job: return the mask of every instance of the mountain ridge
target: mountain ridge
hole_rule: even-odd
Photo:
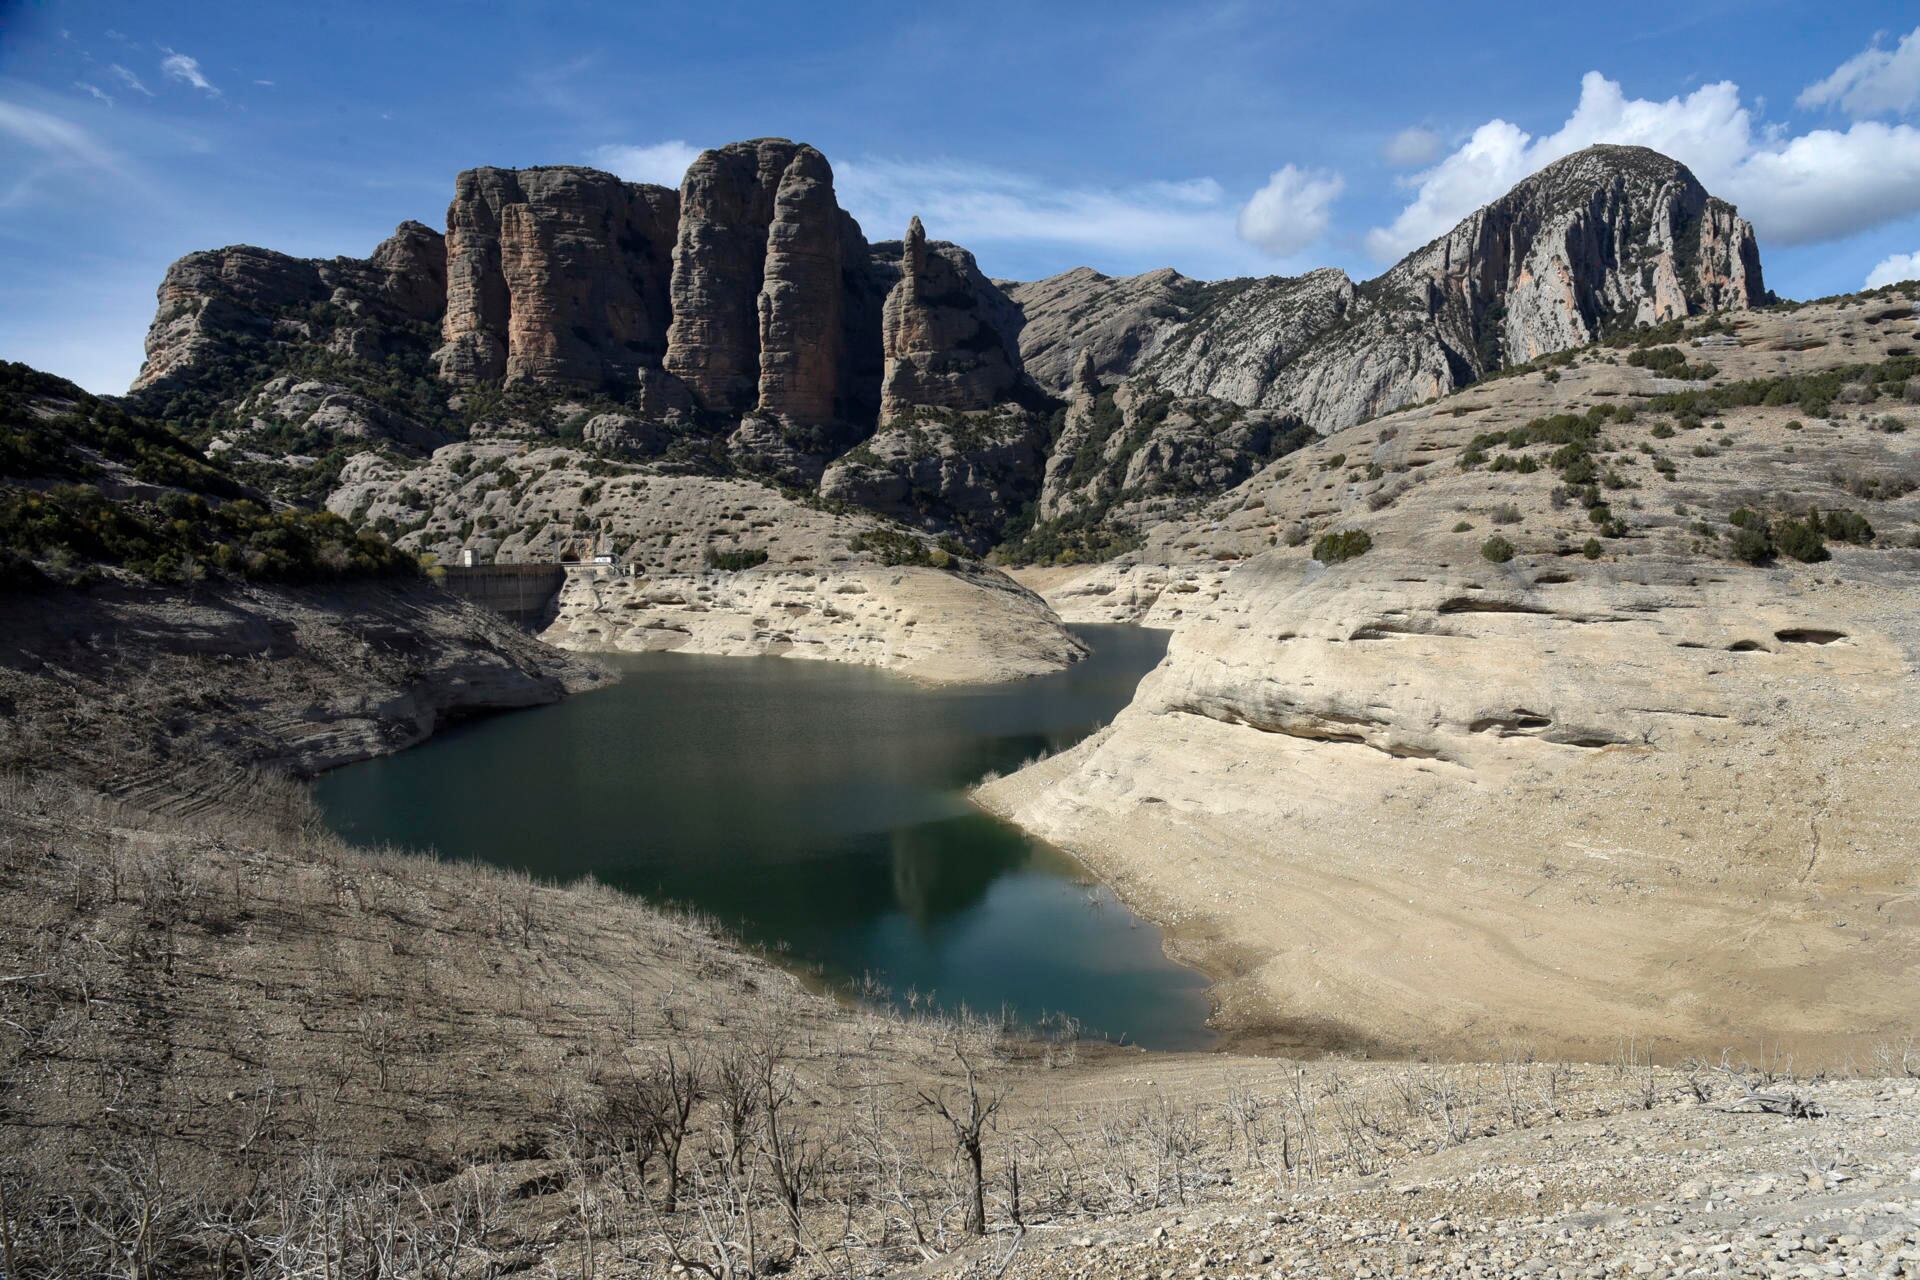
[[[1295,428],[1336,431],[1617,329],[1766,302],[1753,230],[1674,160],[1640,148],[1594,147],[1554,163],[1373,279],[1357,284],[1337,269],[1203,283],[1166,269],[1116,280],[1085,269],[1002,289],[963,247],[930,238],[916,217],[903,240],[872,242],[836,199],[829,161],[807,144],[767,137],[702,152],[677,191],[577,166],[466,170],[458,177],[444,235],[409,221],[365,259],[300,260],[243,245],[186,256],[168,270],[135,397],[203,443],[255,456],[263,480],[326,497],[355,452],[414,456],[482,434],[554,439],[585,405],[618,415],[599,439],[649,442],[628,464],[744,476],[855,504],[980,554],[1100,556],[1127,544],[1137,519],[1218,491],[1301,439]],[[1110,403],[1099,398],[1127,380],[1141,385]]]

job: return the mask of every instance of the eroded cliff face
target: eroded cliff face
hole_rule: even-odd
[[[1088,348],[1104,376],[1147,376],[1168,390],[1292,412],[1323,431],[1335,430],[1467,385],[1492,371],[1590,342],[1609,329],[1715,311],[1743,311],[1766,301],[1753,229],[1728,205],[1708,195],[1686,166],[1644,148],[1597,145],[1549,166],[1373,280],[1357,286],[1340,271],[1322,270],[1300,277],[1198,284],[1168,271],[1115,280],[1084,270],[1008,288],[1025,316],[1019,343],[1031,373],[1049,387],[1064,389],[1075,349]]]
[[[448,214],[444,344],[434,357],[442,378],[457,384],[501,379],[587,388],[639,385],[661,363],[671,316],[668,291],[672,247],[679,219],[679,195],[665,187],[628,183],[594,170],[571,166],[517,170],[482,168],[461,173]]]
[[[1199,283],[1168,270],[1117,281],[1086,270],[1003,290],[958,246],[930,239],[917,218],[901,242],[872,245],[838,202],[827,158],[805,144],[769,137],[703,152],[676,192],[577,167],[471,170],[460,175],[445,237],[409,223],[366,260],[305,261],[244,247],[188,256],[169,272],[142,382],[212,388],[239,425],[192,420],[270,469],[273,448],[310,462],[335,442],[383,440],[418,447],[509,428],[528,414],[464,389],[506,384],[574,404],[533,433],[573,430],[613,409],[634,420],[618,434],[659,468],[721,468],[859,504],[979,550],[1006,543],[1014,556],[1107,558],[1176,507],[1211,497],[1296,443],[1296,427],[1335,431],[1456,390],[1502,367],[1584,343],[1610,328],[1755,305],[1765,296],[1751,229],[1677,163],[1642,149],[1597,146],[1550,166],[1374,280],[1359,284],[1332,268],[1294,277]],[[347,358],[324,381],[337,411],[309,417],[307,347]]]
[[[885,366],[881,408],[882,421],[902,416],[918,405],[957,410],[984,410],[1011,396],[1021,381],[1019,358],[991,319],[993,299],[1000,291],[981,274],[970,252],[945,242],[929,243],[919,218],[912,218],[901,248],[901,277],[887,297],[883,323]]]
[[[376,359],[420,334],[409,329],[438,321],[446,288],[446,258],[442,237],[420,223],[406,221],[366,259],[301,259],[249,245],[192,253],[171,265],[158,291],[158,311],[146,339],[146,360],[132,390],[162,389],[191,380],[200,369],[255,343],[319,345],[338,354]]]

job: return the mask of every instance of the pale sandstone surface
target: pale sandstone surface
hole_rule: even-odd
[[[478,546],[503,561],[555,561],[611,552],[621,559],[621,573],[570,578],[545,639],[564,648],[589,650],[677,649],[718,654],[777,654],[875,665],[929,682],[994,681],[1061,669],[1085,652],[1043,600],[987,565],[950,560],[951,567],[889,566],[864,540],[879,535],[912,544],[915,537],[864,513],[811,506],[751,480],[614,468],[599,454],[537,440],[450,444],[415,463],[362,453],[348,462],[328,507],[358,522],[405,526],[397,545],[452,563],[461,546]],[[765,555],[762,564],[739,570],[715,569],[710,555]]]
[[[1462,470],[1458,458],[1474,435],[1519,426],[1534,416],[1683,388],[1594,348],[1563,370],[1499,381],[1346,431],[1281,461],[1191,519],[1156,527],[1135,562],[1025,577],[1068,618],[1151,618],[1180,607],[1168,657],[1112,726],[1067,754],[981,789],[982,802],[1080,855],[1149,915],[1175,927],[1175,949],[1219,977],[1222,1026],[1458,1054],[1511,1042],[1591,1056],[1629,1035],[1671,1053],[1770,1044],[1818,1061],[1912,1026],[1920,977],[1920,794],[1906,784],[1919,719],[1920,563],[1917,435],[1880,427],[1903,403],[1836,404],[1829,420],[1789,406],[1731,409],[1697,429],[1654,435],[1673,416],[1646,411],[1602,431],[1625,487],[1605,491],[1628,534],[1578,554],[1594,527],[1578,503],[1554,504],[1555,472]],[[1720,366],[1722,380],[1880,359],[1915,342],[1912,309],[1872,299],[1742,320],[1736,348],[1688,349]],[[1749,567],[1722,554],[1730,511],[1745,504],[1776,515],[1847,507],[1868,516],[1879,535],[1871,548],[1832,543],[1829,562]],[[1313,539],[1349,527],[1370,533],[1374,549],[1341,565],[1311,560]],[[1510,562],[1490,563],[1479,549],[1497,531],[1517,548]],[[1216,597],[1198,588],[1227,568]]]
[[[825,660],[873,666],[928,684],[975,683],[1009,680],[1058,670],[1083,657],[1086,648],[1063,627],[1043,600],[989,569],[970,572],[867,564],[808,570],[751,569],[732,573],[665,573],[633,578],[575,575],[561,592],[556,619],[541,638],[562,648],[592,651],[652,651]]]

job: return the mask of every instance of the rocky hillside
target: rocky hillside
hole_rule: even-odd
[[[1099,375],[1148,378],[1175,394],[1197,394],[1293,413],[1322,431],[1347,427],[1401,406],[1448,393],[1501,368],[1592,341],[1606,332],[1708,312],[1745,310],[1767,301],[1753,231],[1729,205],[1710,196],[1684,165],[1642,148],[1597,145],[1549,166],[1375,279],[1357,286],[1340,271],[1202,284],[1165,270],[1117,281],[1084,269],[1007,289],[1025,316],[1019,342],[1032,374],[1050,388],[1065,389],[1080,349],[1090,350]]]
[[[1920,321],[1914,289],[1664,326],[1579,349],[1319,441],[1272,464],[1200,511],[1147,528],[1142,546],[1114,564],[1033,579],[1068,619],[1136,619],[1174,629],[1168,658],[1109,729],[1062,757],[985,788],[986,802],[1080,854],[1174,931],[1184,952],[1220,974],[1228,1024],[1319,1028],[1348,1042],[1471,1049],[1515,1039],[1598,1055],[1625,1035],[1678,1052],[1730,1044],[1792,1050],[1801,1062],[1835,1060],[1911,1025],[1920,936],[1910,772],[1920,641],[1912,607],[1920,582]]]
[[[609,447],[646,472],[760,477],[1012,560],[1099,558],[1133,545],[1143,521],[1217,494],[1313,430],[1336,430],[1617,329],[1760,304],[1766,296],[1750,228],[1675,162],[1639,148],[1595,147],[1548,168],[1377,279],[1357,285],[1339,271],[1203,284],[1166,270],[1118,282],[1085,270],[1003,289],[960,247],[931,240],[915,218],[902,242],[872,243],[838,204],[827,159],[807,145],[764,138],[702,153],[676,191],[573,166],[461,173],[442,235],[408,222],[368,260],[304,261],[245,247],[191,255],[169,270],[135,398],[272,492],[354,513],[363,497],[368,453],[401,470],[441,445],[505,436]],[[524,527],[478,550],[551,540]],[[458,526],[500,513],[456,513]],[[395,526],[438,518],[418,509]]]

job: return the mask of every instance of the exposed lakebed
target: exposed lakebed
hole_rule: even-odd
[[[458,726],[405,753],[350,766],[320,778],[315,792],[333,828],[358,843],[431,848],[564,880],[589,874],[652,899],[679,902],[710,913],[751,942],[845,984],[871,975],[904,1002],[908,992],[989,1013],[1005,1009],[1026,1025],[1064,1013],[1090,1033],[1166,1050],[1210,1044],[1204,978],[1166,959],[1159,935],[1063,854],[971,806],[964,791],[985,775],[1071,745],[1113,717],[1166,649],[1164,634],[1129,627],[1076,627],[1093,654],[1065,672],[1002,685],[926,689],[865,668],[773,658],[713,658],[660,654],[610,656],[620,683],[558,704]]]

